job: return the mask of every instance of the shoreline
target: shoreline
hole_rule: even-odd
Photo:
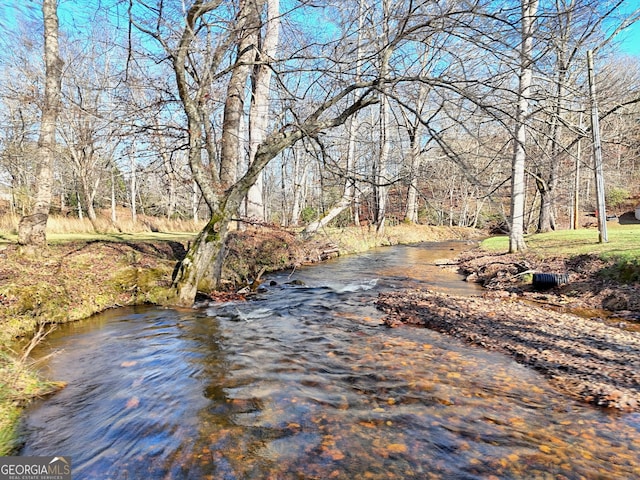
[[[580,272],[572,270],[570,283],[543,292],[537,291],[522,281],[519,270],[558,267],[559,258],[536,265],[536,260],[518,255],[492,255],[475,249],[459,257],[458,268],[471,280],[482,281],[488,287],[481,296],[461,297],[425,290],[416,290],[381,294],[375,305],[386,314],[385,323],[391,327],[408,326],[428,328],[453,336],[469,344],[509,355],[517,362],[537,370],[549,380],[552,386],[574,398],[596,406],[628,412],[640,412],[640,310],[637,305],[639,292],[637,285],[620,285],[598,279],[594,275],[595,269],[585,268]],[[622,307],[612,313],[602,309],[607,305]],[[606,319],[610,314],[615,320]]]
[[[17,448],[17,427],[21,411],[32,399],[50,395],[64,386],[59,383],[43,381],[38,375],[32,361],[21,349],[24,342],[35,335],[41,326],[78,321],[112,308],[146,304],[171,306],[171,276],[177,261],[183,257],[188,247],[187,234],[158,233],[136,242],[134,234],[125,241],[118,238],[80,239],[51,245],[43,257],[34,259],[19,255],[15,243],[0,244],[0,344],[0,455],[8,455]],[[482,232],[462,227],[446,227],[400,225],[388,228],[385,236],[377,236],[367,228],[327,229],[308,241],[303,241],[294,232],[279,228],[246,230],[231,240],[224,274],[229,291],[244,285],[249,285],[263,273],[322,261],[335,256],[362,252],[375,247],[423,241],[466,240],[480,238]],[[203,292],[209,296],[216,292]]]

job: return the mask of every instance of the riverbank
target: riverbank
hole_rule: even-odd
[[[612,276],[611,272],[619,267],[619,259],[598,254],[558,255],[541,255],[540,252],[508,255],[477,248],[460,256],[455,267],[467,276],[467,280],[482,283],[487,290],[481,297],[461,298],[428,291],[413,291],[381,295],[376,305],[387,314],[385,321],[389,326],[410,325],[429,328],[451,335],[476,346],[502,352],[545,375],[559,390],[581,400],[598,406],[628,411],[640,411],[640,286],[638,282],[626,283],[618,281],[625,276]],[[546,290],[535,289],[531,282],[532,272],[567,273],[568,283]]]
[[[148,303],[161,305],[170,303],[172,272],[196,234],[144,234],[143,240],[136,240],[136,235],[101,235],[99,239],[88,236],[83,240],[59,241],[51,245],[44,256],[36,259],[20,255],[16,244],[8,242],[0,246],[0,454],[5,456],[15,447],[17,423],[21,409],[33,398],[47,395],[62,387],[58,384],[41,381],[28,355],[28,341],[42,328],[43,333],[53,325],[82,319],[111,308]],[[293,232],[281,229],[253,229],[234,234],[229,244],[229,254],[224,271],[224,284],[230,292],[252,285],[262,273],[317,262],[334,256],[360,252],[377,246],[451,239],[477,238],[482,232],[461,228],[400,225],[388,228],[382,237],[367,228],[329,229],[307,241],[303,241]],[[205,296],[214,292],[201,292]]]

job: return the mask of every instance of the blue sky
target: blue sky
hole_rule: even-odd
[[[622,41],[621,44],[621,50],[625,53],[640,56],[640,22],[637,22],[621,33],[619,34]]]
[[[15,31],[16,25],[25,19],[35,23],[40,22],[40,2],[27,0],[0,0],[0,35],[5,36]],[[59,11],[61,22],[67,31],[81,28],[92,21],[89,12],[93,11],[97,3],[103,2],[107,4],[112,3],[108,0],[59,0]],[[619,34],[620,48],[623,53],[640,56],[640,20]],[[94,7],[89,9],[77,8],[81,5]],[[635,7],[631,5],[628,9],[630,11]],[[7,44],[6,39],[3,43]]]

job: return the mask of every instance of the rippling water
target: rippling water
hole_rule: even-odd
[[[71,455],[75,478],[351,479],[640,478],[640,415],[607,413],[559,395],[541,376],[501,355],[458,343],[455,339],[428,330],[412,328],[386,329],[373,303],[379,291],[419,285],[465,295],[477,291],[453,273],[432,263],[463,246],[459,243],[387,248],[268,278],[276,282],[254,301],[219,305],[197,310],[142,308],[117,310],[59,329],[39,355],[62,349],[45,367],[52,378],[69,382],[66,389],[30,409],[24,423],[24,447],[20,455]],[[286,285],[292,279],[304,281],[304,285]]]

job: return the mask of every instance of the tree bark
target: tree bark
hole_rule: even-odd
[[[110,187],[111,193],[111,222],[115,225],[117,221],[116,203],[115,180],[115,168],[112,164],[110,167],[111,171],[111,183]]]
[[[513,253],[526,250],[526,244],[524,238],[525,192],[526,135],[527,121],[529,114],[529,105],[530,89],[533,75],[532,68],[533,35],[534,29],[534,18],[537,12],[538,0],[522,0],[522,37],[520,57],[520,67],[517,110],[514,140],[514,152],[512,164],[511,189],[512,196],[511,201],[511,220],[509,240],[509,252]]]
[[[211,212],[211,218],[176,270],[173,285],[176,291],[176,302],[181,305],[192,305],[200,284],[208,289],[217,287],[225,255],[225,244],[231,223],[247,193],[267,164],[284,149],[292,146],[303,137],[316,135],[325,130],[341,125],[359,110],[380,101],[373,95],[374,82],[355,82],[324,101],[302,122],[288,129],[273,132],[265,138],[257,149],[254,161],[248,166],[247,171],[239,180],[227,185],[213,185],[202,163],[202,148],[203,122],[207,121],[200,106],[206,99],[207,85],[202,84],[194,91],[188,79],[188,66],[191,59],[189,55],[202,16],[218,7],[222,0],[209,2],[196,1],[186,14],[187,23],[175,51],[169,50],[173,65],[177,88],[188,123],[189,153],[189,165],[200,190]],[[241,11],[239,21],[256,22],[257,3],[252,0],[247,0]],[[225,104],[225,115],[228,106],[230,115],[233,119],[242,117],[242,96],[236,96],[235,104]],[[333,112],[355,92],[363,92],[356,100],[342,107],[335,116],[321,120],[328,112]],[[238,134],[235,121],[227,119],[223,121],[223,137],[228,134],[225,130],[230,129],[232,134]],[[221,158],[221,165],[234,159],[237,164],[240,157],[237,149],[231,148],[226,158]],[[235,82],[234,72],[245,67],[241,60],[233,65],[230,82]],[[241,35],[235,42],[239,46],[249,38]],[[239,49],[240,54],[244,54],[244,49]],[[222,145],[223,150],[230,145]],[[225,56],[220,52],[219,59]]]
[[[238,174],[239,159],[242,158],[242,141],[241,128],[243,116],[247,82],[251,69],[256,57],[260,27],[260,13],[265,0],[243,0],[238,16],[239,30],[237,44],[237,58],[228,84],[224,110],[221,140],[220,177],[223,189],[227,188],[235,182]]]
[[[419,192],[418,179],[422,159],[421,144],[424,127],[419,117],[412,124],[403,110],[403,115],[407,124],[407,128],[410,140],[410,153],[409,172],[406,209],[405,212],[405,220],[414,224],[418,224],[418,196]],[[428,89],[426,83],[420,83],[416,107],[416,111],[421,114],[427,101]],[[425,69],[427,64],[427,49],[421,56],[422,69]]]
[[[173,284],[176,289],[176,303],[187,306],[192,304],[203,279],[207,281],[202,286],[208,289],[217,288],[225,255],[225,245],[229,232],[229,225],[249,190],[268,163],[286,148],[290,147],[307,135],[311,135],[341,125],[359,110],[373,104],[379,102],[370,89],[353,103],[344,108],[338,115],[321,121],[320,116],[333,108],[353,91],[363,86],[355,83],[322,104],[299,127],[287,132],[277,131],[270,134],[258,148],[254,162],[250,165],[245,175],[229,188],[218,203],[207,225],[200,234],[178,268]]]
[[[46,225],[48,220],[51,204],[53,184],[53,164],[56,142],[55,138],[57,118],[60,106],[62,67],[63,63],[59,56],[58,29],[57,0],[43,0],[42,8],[44,23],[44,50],[46,74],[45,81],[45,94],[37,151],[37,165],[35,203],[31,215],[24,216],[20,222],[18,230],[18,243],[32,250],[38,250],[46,247]]]
[[[272,73],[272,63],[275,56],[279,41],[280,15],[279,0],[267,0],[267,19],[265,36],[262,42],[262,47],[258,53],[252,79],[253,87],[249,121],[249,164],[254,161],[258,148],[266,136],[269,119],[269,92]],[[254,185],[250,188],[247,196],[246,211],[249,218],[265,221],[263,193],[263,179],[261,174]]]
[[[383,0],[382,4],[383,12],[383,31],[382,38],[385,46],[381,53],[380,66],[380,77],[382,81],[380,87],[380,117],[379,122],[380,134],[379,138],[380,142],[380,149],[378,157],[374,162],[374,170],[373,174],[374,180],[375,220],[377,233],[381,235],[384,231],[386,216],[388,189],[386,185],[387,181],[387,166],[390,148],[389,133],[390,128],[388,99],[386,95],[386,87],[384,81],[387,77],[389,72],[389,62],[393,51],[392,47],[389,43],[390,31],[390,0]]]
[[[325,215],[319,220],[310,223],[303,231],[303,236],[309,236],[323,228],[343,211],[351,205],[354,199],[354,194],[352,193],[348,195],[345,193],[339,202],[332,207],[326,215]],[[366,194],[371,188],[365,188],[358,193],[362,194]],[[355,189],[351,191],[355,193]]]
[[[130,184],[130,203],[132,222],[135,224],[137,221],[137,212],[136,195],[137,191],[136,180],[136,163],[135,158],[133,150],[130,154],[130,167],[131,171]]]

